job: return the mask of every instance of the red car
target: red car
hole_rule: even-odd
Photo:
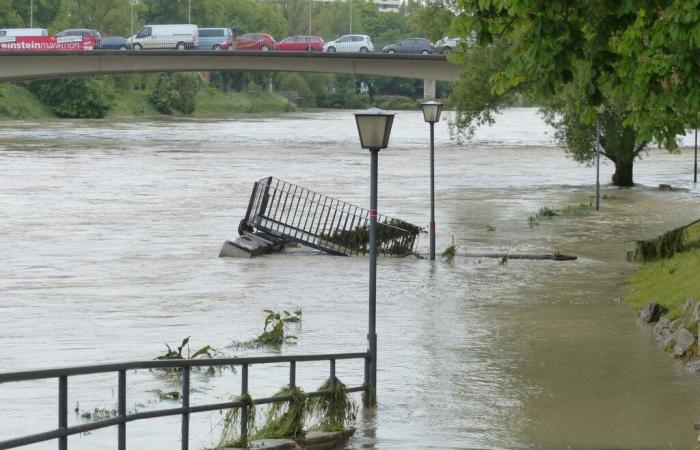
[[[321,52],[323,51],[324,41],[320,36],[290,36],[277,43],[274,48],[276,51],[316,51]]]
[[[240,36],[236,41],[235,50],[240,51],[266,51],[274,49],[276,43],[274,39],[271,35],[262,33],[250,33]]]
[[[228,38],[228,39],[220,44],[219,44],[218,48],[221,50],[231,50],[235,49],[234,41],[233,38]]]

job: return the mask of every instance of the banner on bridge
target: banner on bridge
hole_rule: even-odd
[[[6,52],[9,51],[88,51],[94,49],[95,41],[93,36],[64,36],[60,37],[54,36],[17,36],[15,37],[0,37],[0,51]]]

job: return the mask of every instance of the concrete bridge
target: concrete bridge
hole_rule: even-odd
[[[294,52],[175,51],[88,51],[80,52],[0,52],[0,82],[8,82],[62,78],[74,76],[133,73],[162,72],[223,71],[265,71],[310,72],[398,77],[424,80],[424,94],[426,98],[435,96],[435,80],[454,81],[459,77],[460,66],[450,63],[444,55],[422,55]]]

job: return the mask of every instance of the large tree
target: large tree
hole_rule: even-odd
[[[571,82],[581,85],[585,101],[580,118],[587,124],[595,120],[598,108],[607,104],[625,103],[625,124],[633,128],[639,142],[655,139],[674,149],[676,135],[684,132],[684,126],[696,115],[700,105],[700,63],[697,57],[700,46],[700,0],[629,0],[619,1],[597,0],[580,1],[562,0],[458,0],[458,9],[463,12],[454,22],[464,35],[476,30],[480,43],[485,45],[502,38],[510,42],[507,66],[492,79],[496,92],[504,92],[525,82],[531,83],[534,91],[540,98],[547,98],[559,93]],[[586,79],[574,79],[582,73]]]
[[[616,164],[613,182],[618,185],[631,185],[634,160],[650,140],[655,139],[672,149],[676,146],[675,138],[696,115],[699,97],[696,84],[700,77],[697,63],[690,55],[691,44],[676,50],[675,41],[680,38],[692,42],[692,32],[696,33],[700,43],[700,15],[697,10],[690,12],[676,0],[628,0],[623,2],[547,0],[459,0],[458,7],[463,11],[453,23],[465,35],[476,30],[481,46],[502,52],[490,74],[482,72],[480,81],[490,88],[485,92],[478,92],[487,106],[502,102],[514,93],[527,91],[536,101],[549,107],[548,121],[559,129],[558,136],[577,160],[586,161],[592,154],[596,120],[602,124],[604,154]],[[487,108],[478,115],[468,112],[457,115],[456,125],[468,128],[493,118]],[[475,87],[474,74],[468,74],[463,85]],[[461,108],[474,107],[473,102],[462,102]],[[466,72],[481,67],[467,64]],[[657,28],[658,34],[643,35]],[[660,36],[670,39],[662,44]],[[680,9],[688,14],[680,18]],[[468,95],[462,88],[461,95]]]

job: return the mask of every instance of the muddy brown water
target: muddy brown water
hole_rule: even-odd
[[[604,163],[602,212],[549,220],[530,228],[526,218],[544,205],[556,207],[590,202],[595,170],[567,159],[533,109],[507,110],[494,127],[480,131],[474,142],[462,145],[450,141],[445,123],[438,124],[436,168],[438,249],[444,249],[454,240],[462,252],[560,252],[580,256],[575,262],[512,261],[500,266],[497,260],[459,257],[451,264],[414,259],[380,258],[378,275],[379,407],[359,414],[358,431],[348,448],[691,448],[694,442],[693,423],[700,418],[700,377],[689,374],[654,344],[650,331],[635,324],[633,311],[615,299],[623,294],[621,279],[634,268],[624,258],[633,239],[648,237],[700,217],[699,195],[695,192],[660,192],[652,188],[662,182],[692,189],[691,151],[673,155],[653,150],[634,169],[638,187],[620,190],[607,185],[613,166]],[[271,175],[364,206],[368,203],[369,154],[359,148],[351,111],[320,111],[278,115],[194,120],[2,122],[0,128],[0,371],[153,358],[188,335],[194,348],[210,344],[230,354],[269,353],[226,349],[228,343],[250,339],[260,333],[265,309],[303,309],[303,323],[289,326],[299,341],[280,350],[287,353],[364,351],[367,319],[367,259],[331,257],[304,250],[249,260],[217,258],[223,240],[234,237],[255,179]],[[389,149],[380,152],[379,211],[425,226],[429,220],[427,128],[418,112],[398,113]],[[8,438],[52,428],[56,422],[56,381],[0,385],[0,437]],[[80,411],[116,407],[116,375],[71,377],[69,405]],[[179,448],[179,418],[128,423],[128,448]],[[174,407],[178,403],[159,399],[156,390],[176,390],[177,384],[150,372],[129,373],[128,405],[130,411]],[[238,391],[239,375],[226,372],[218,376],[194,375],[193,404],[225,400]],[[286,383],[286,366],[251,367],[252,396],[270,395]],[[190,448],[203,448],[215,441],[222,416],[218,412],[193,415]],[[115,428],[70,438],[70,449],[116,448]],[[315,390],[327,375],[327,364],[300,364],[297,382],[306,390]],[[342,362],[337,375],[350,386],[363,382],[361,363]],[[427,251],[427,235],[421,236],[418,250]],[[71,411],[71,424],[83,421]],[[27,448],[56,448],[54,443]]]

